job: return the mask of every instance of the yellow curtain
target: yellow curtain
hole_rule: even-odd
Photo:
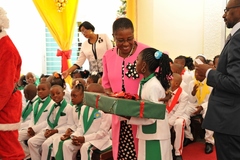
[[[61,49],[57,51],[57,56],[61,56],[62,58],[62,71],[66,70],[67,69],[72,65],[70,60],[71,54],[71,49],[73,38],[74,33],[74,29],[76,25],[76,19],[78,3],[78,0],[68,0],[68,1],[62,12],[59,12],[56,5],[55,0],[33,0],[34,3],[39,13],[46,25],[51,34]],[[69,76],[64,80],[71,85],[71,77]]]
[[[136,15],[137,11],[136,9],[137,5],[136,7],[137,3],[136,0],[127,0],[126,13],[126,17],[130,19],[131,20],[133,24],[135,29],[137,29],[136,19],[137,17],[136,18],[137,13]],[[136,31],[134,33],[136,38]]]

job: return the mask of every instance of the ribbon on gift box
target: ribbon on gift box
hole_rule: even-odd
[[[96,109],[98,109],[98,104],[100,97],[100,95],[97,95],[96,98]]]
[[[110,97],[119,98],[129,99],[134,100],[139,100],[139,96],[137,94],[133,94],[133,95],[129,93],[126,93],[122,91],[120,92],[116,92],[110,95]],[[144,105],[145,105],[144,101],[141,101],[140,104],[139,113],[139,117],[142,118],[143,118],[144,114]],[[110,108],[110,109],[111,110],[113,107]]]
[[[119,98],[130,99],[135,100],[139,100],[139,96],[136,94],[134,94],[126,93],[122,91],[120,92],[116,92],[110,95],[112,97]]]
[[[156,103],[144,100],[136,100],[121,98],[117,98],[110,96],[105,95],[103,94],[87,92],[88,91],[84,92],[84,104],[90,107],[92,107],[107,113],[113,114],[121,116],[126,116],[146,118],[160,119],[164,119],[165,117],[166,109],[166,105],[164,104]],[[125,93],[123,92],[121,94],[117,94],[121,97],[124,97]]]
[[[144,108],[144,101],[141,101],[140,104],[140,110],[139,117],[142,118],[143,118]]]

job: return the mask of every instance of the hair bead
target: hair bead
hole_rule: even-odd
[[[156,59],[160,59],[162,55],[162,52],[158,51],[157,50],[154,54],[154,56]]]

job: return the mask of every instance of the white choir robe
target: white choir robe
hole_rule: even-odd
[[[159,141],[160,145],[160,149],[161,157],[164,160],[172,160],[172,149],[170,137],[170,129],[169,127],[167,113],[166,114],[165,119],[162,120],[158,119],[151,119],[145,118],[131,117],[131,119],[127,121],[129,122],[127,123],[132,124],[138,125],[136,138],[137,137],[139,139],[138,154],[138,160],[145,160],[147,154],[151,154],[152,153],[146,153],[146,145],[145,145],[147,141],[155,140]],[[157,101],[160,98],[164,98],[165,96],[165,91],[158,79],[155,76],[150,79],[142,86],[141,97],[142,99],[157,103],[162,103]],[[156,129],[155,133],[144,133],[142,128],[148,125],[150,125],[156,123]],[[154,150],[153,152],[152,154],[154,154]]]
[[[83,116],[84,111],[87,106],[83,105],[85,106],[82,106],[79,124],[77,130],[71,135],[76,136],[84,136],[85,140],[85,144],[84,142],[80,148],[80,146],[76,146],[72,144],[72,140],[66,140],[63,144],[63,153],[64,159],[76,159],[76,155],[79,149],[80,149],[81,159],[86,160],[90,157],[91,157],[92,152],[91,149],[89,155],[88,153],[89,147],[93,146],[93,147],[98,149],[102,151],[110,147],[111,147],[112,143],[109,133],[110,128],[111,126],[112,116],[113,115],[107,114],[99,110],[98,112],[99,112],[101,116],[99,118],[95,118],[86,133],[84,133],[84,129]],[[91,113],[95,109],[90,107],[88,117],[90,117]]]
[[[33,114],[29,114],[27,118],[24,120],[23,119],[21,116],[21,125],[19,131],[21,130],[25,130],[28,129],[29,123],[31,119],[32,115]],[[37,95],[31,100],[31,102],[34,102],[38,97]],[[30,102],[29,100],[23,108],[22,112],[26,107],[27,107],[27,104],[28,106]]]
[[[187,105],[185,114],[188,118],[188,123],[186,123],[185,136],[185,137],[191,139],[189,140],[193,140],[193,136],[191,132],[190,123],[190,117],[192,116],[196,116],[193,113],[197,110],[196,108],[197,106],[201,106],[203,107],[203,111],[201,113],[204,119],[207,111],[208,101],[210,95],[212,90],[212,87],[209,86],[209,94],[206,95],[202,103],[200,104],[198,104],[197,97],[192,95],[191,93],[195,84],[195,80],[194,80],[189,83],[189,89],[188,93],[189,97],[189,101]],[[214,144],[213,131],[212,131],[205,129],[206,133],[205,134],[205,141],[209,143]],[[205,80],[201,83],[205,83],[206,79]],[[201,87],[200,85],[200,89],[201,91]]]
[[[184,114],[186,109],[186,106],[188,102],[188,95],[182,88],[182,91],[179,97],[177,102],[171,111],[167,114],[168,118],[168,123],[169,121],[170,128],[173,127],[175,132],[175,138],[174,143],[175,155],[182,155],[183,147],[184,136],[185,120]],[[169,105],[171,104],[178,89],[177,89],[172,93],[174,94],[169,101]]]
[[[69,104],[67,104],[67,105],[62,112],[63,113],[65,113],[65,115],[62,115],[59,117],[58,124],[55,128],[52,129],[58,129],[58,133],[56,133],[48,138],[45,138],[44,134],[47,129],[51,129],[47,122],[47,118],[45,119],[47,124],[47,127],[43,129],[42,130],[42,131],[33,137],[28,140],[28,144],[30,152],[31,158],[31,159],[38,160],[42,159],[43,160],[47,160],[48,153],[49,147],[53,142],[54,138],[65,133],[66,128],[67,128],[71,127],[74,123],[72,115],[72,111],[73,107]],[[54,115],[55,112],[56,114],[60,107],[56,107],[51,115],[52,116],[54,117],[55,113]],[[41,155],[41,151],[42,149],[42,153]]]
[[[28,122],[28,127],[27,125],[26,129],[19,131],[19,137],[18,139],[25,153],[25,157],[26,159],[30,157],[29,147],[26,145],[25,141],[29,139],[28,132],[27,132],[29,127],[33,127],[32,128],[36,135],[41,132],[42,128],[45,128],[47,125],[46,120],[49,113],[51,107],[54,103],[54,101],[52,99],[46,107],[44,111],[42,113],[36,124],[34,124],[34,108],[38,106],[36,106],[37,100],[33,103],[33,111],[31,113],[31,118]],[[42,106],[44,104],[40,103],[38,109],[39,111]],[[47,99],[46,97],[43,101]]]
[[[186,68],[185,67],[185,71],[182,76],[182,80],[187,84],[188,84],[194,79],[190,71]]]
[[[76,105],[74,105],[72,111],[72,115],[74,122],[74,124],[70,127],[73,132],[75,132],[79,124],[78,113],[77,111],[76,113]],[[55,158],[56,153],[57,154],[59,142],[62,140],[60,139],[63,134],[61,135],[60,135],[55,138],[54,137],[53,144],[53,154],[52,154]],[[67,141],[66,139],[64,142],[64,144],[66,140]],[[79,116],[80,118],[80,115]]]
[[[183,80],[180,85],[181,88],[187,93],[188,93],[188,86]]]

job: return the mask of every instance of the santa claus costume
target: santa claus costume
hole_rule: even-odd
[[[0,67],[0,72],[2,76],[0,78],[0,86],[1,90],[0,95],[0,160],[8,160],[12,159],[17,160],[23,159],[25,156],[20,144],[18,140],[18,129],[20,126],[20,120],[22,108],[22,96],[19,90],[16,90],[16,84],[20,78],[21,62],[22,64],[21,58],[16,48],[10,38],[6,33],[4,29],[9,27],[9,21],[6,16],[6,12],[0,6]]]

